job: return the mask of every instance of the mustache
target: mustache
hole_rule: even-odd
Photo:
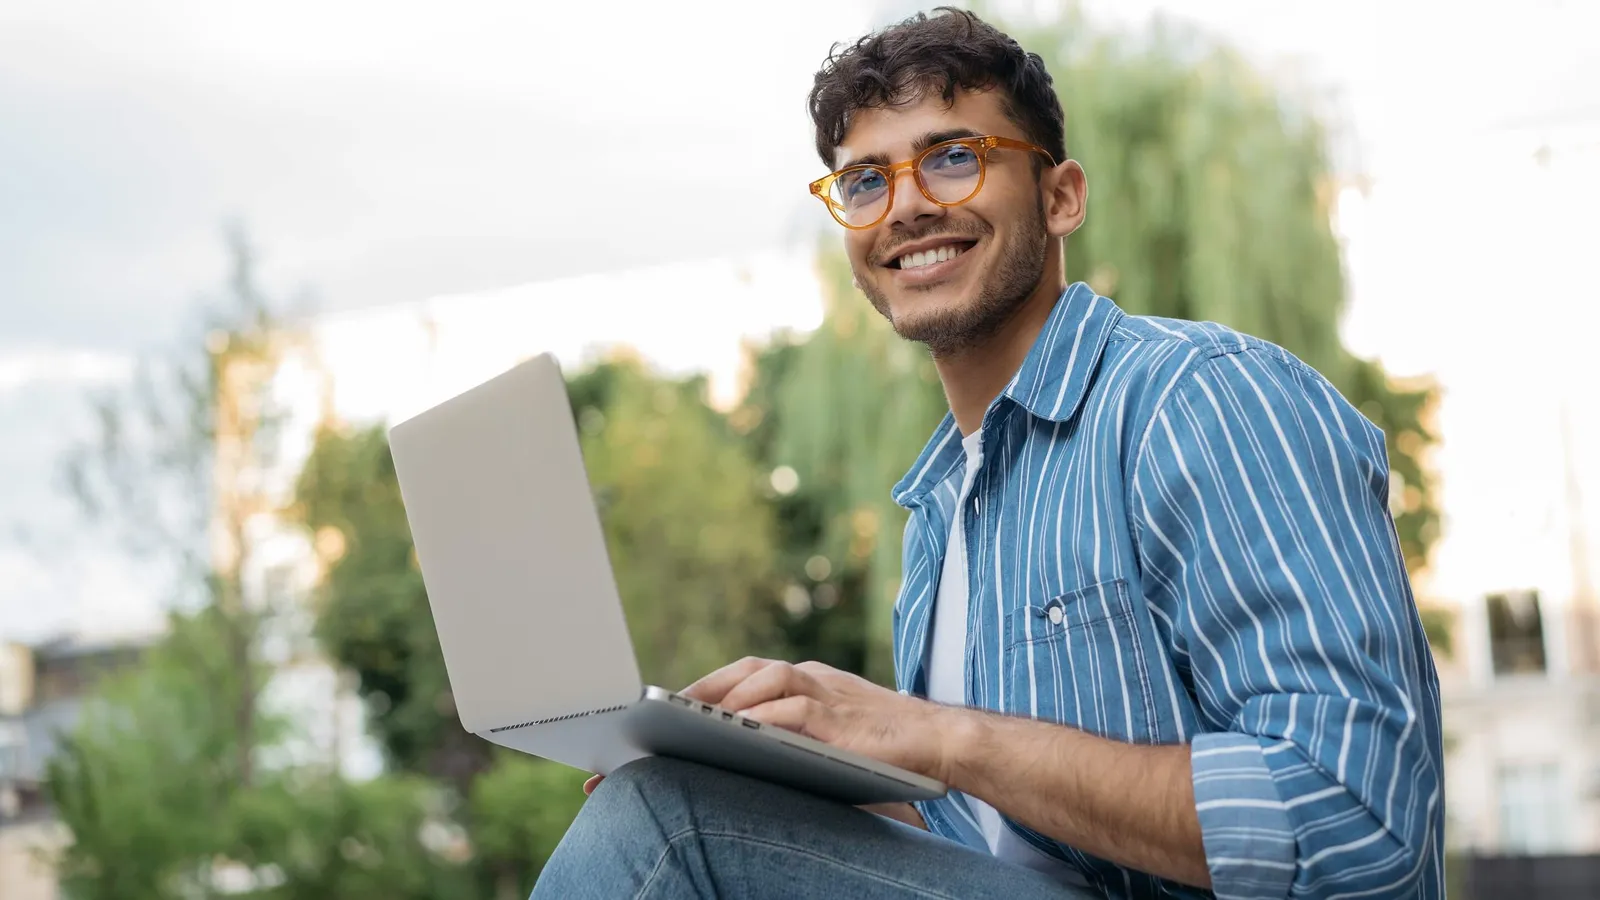
[[[989,230],[971,226],[965,227],[948,223],[939,223],[912,233],[905,233],[894,236],[892,245],[880,248],[874,254],[872,264],[882,266],[902,255],[901,249],[914,243],[936,237],[946,237],[975,241],[989,235]]]

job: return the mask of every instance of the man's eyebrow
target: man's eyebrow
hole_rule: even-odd
[[[957,128],[924,133],[912,142],[913,153],[919,153],[933,145],[954,139],[981,137],[983,133],[967,128]],[[890,166],[891,162],[885,153],[871,153],[840,165],[836,168],[843,169],[855,165],[865,165]]]

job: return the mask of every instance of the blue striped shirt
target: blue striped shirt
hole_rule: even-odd
[[[1124,742],[1190,745],[1195,799],[1214,892],[1223,897],[1442,897],[1443,797],[1438,683],[1387,506],[1389,468],[1382,434],[1316,372],[1281,348],[1215,324],[1130,316],[1080,283],[1066,290],[1018,373],[983,416],[982,462],[963,515],[969,566],[967,705],[1065,724]],[[893,616],[896,675],[902,690],[926,697],[931,614],[965,465],[959,430],[948,415],[893,496],[912,513],[904,537],[904,578]],[[1007,821],[1030,844],[1074,866],[1110,897],[1207,896],[1202,892],[1117,866]],[[974,847],[986,846],[967,806],[952,796],[918,805],[932,831]]]

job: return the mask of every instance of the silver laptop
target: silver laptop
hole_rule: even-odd
[[[392,455],[456,706],[465,729],[492,742],[602,775],[643,756],[662,755],[696,761],[855,804],[926,799],[943,795],[947,788],[935,780],[642,683],[585,468],[565,384],[556,360],[546,353],[392,427],[389,433]]]

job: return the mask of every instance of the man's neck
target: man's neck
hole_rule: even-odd
[[[1006,324],[986,340],[954,354],[934,357],[934,362],[956,422],[963,436],[970,435],[980,427],[987,408],[1017,373],[1036,341],[1064,289],[1059,280],[1046,277]]]

